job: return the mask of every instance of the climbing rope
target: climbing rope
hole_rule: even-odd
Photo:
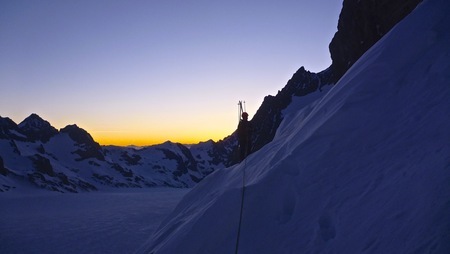
[[[245,181],[246,177],[245,176],[247,164],[247,162],[246,158],[248,154],[244,157],[244,164],[242,182],[241,203],[240,208],[240,212],[238,228],[236,241],[235,254],[238,254],[239,245],[241,229],[243,213],[244,202],[245,192]],[[238,117],[239,123],[242,119],[242,113],[247,111],[246,110],[245,105],[245,101],[239,101],[238,104]]]
[[[244,166],[243,171],[242,186],[241,199],[240,214],[238,227],[236,243],[235,252],[235,254],[238,254],[239,244],[241,228],[243,213],[244,202],[245,192],[245,172],[247,164],[246,159],[244,159]]]

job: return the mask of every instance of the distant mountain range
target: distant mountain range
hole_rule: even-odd
[[[22,186],[31,186],[62,192],[90,191],[108,188],[125,187],[150,187],[154,186],[191,187],[215,170],[237,164],[237,141],[234,133],[217,142],[210,141],[190,146],[169,142],[140,149],[129,147],[101,146],[84,130],[76,125],[70,125],[58,130],[36,114],[32,114],[19,124],[6,117],[0,117],[0,191],[5,191]],[[358,59],[365,52],[381,38],[396,24],[412,11],[421,0],[395,1],[384,0],[380,1],[371,0],[365,1],[345,0],[339,17],[338,30],[330,44],[332,64],[329,68],[319,73],[311,73],[302,66],[275,96],[267,96],[251,121],[255,129],[253,140],[253,151],[257,151],[273,140],[274,136],[284,117],[283,112],[290,104],[293,96],[303,96],[321,89],[324,85],[334,85]]]
[[[128,147],[102,146],[95,142],[89,133],[76,125],[69,125],[58,131],[48,122],[36,114],[32,114],[19,124],[14,123],[11,119],[0,117],[0,190],[5,191],[18,186],[32,184],[38,187],[61,192],[70,192],[89,191],[114,187],[150,187],[154,186],[191,187],[214,170],[225,167],[223,161],[216,151],[221,147],[212,141],[201,143],[187,147],[181,144],[168,142],[159,145],[144,147],[140,149]]]

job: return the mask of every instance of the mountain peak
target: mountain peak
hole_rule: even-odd
[[[45,142],[49,140],[50,138],[58,133],[57,129],[52,126],[49,122],[43,119],[38,115],[36,113],[32,113],[29,117],[25,118],[18,126],[21,132],[25,134],[27,137],[33,141],[39,140]]]
[[[18,125],[20,129],[28,128],[37,129],[45,128],[49,126],[51,126],[49,122],[43,119],[38,115],[36,113],[32,113],[31,115],[26,118]]]
[[[71,124],[73,125],[68,125],[60,130],[60,132],[65,133],[66,133],[75,141],[80,144],[90,144],[95,143],[95,142],[92,137],[88,132],[83,129],[79,127],[75,124]]]
[[[11,138],[11,136],[16,136],[15,134],[11,135],[12,130],[13,131],[17,131],[17,125],[14,121],[7,117],[1,117],[0,115],[0,139],[5,138]]]
[[[16,125],[15,122],[9,118],[8,117],[4,117],[0,116],[0,127],[2,126],[14,128],[17,127],[17,123]]]

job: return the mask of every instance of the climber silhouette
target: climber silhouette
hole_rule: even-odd
[[[243,161],[251,152],[252,144],[251,146],[252,128],[251,124],[248,120],[248,115],[247,111],[242,113],[242,118],[239,123],[237,133],[238,131],[238,139],[239,147],[240,161]]]

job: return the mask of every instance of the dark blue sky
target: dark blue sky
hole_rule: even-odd
[[[338,16],[342,5],[342,0],[272,1],[112,1],[108,0],[80,1],[0,1],[0,83],[2,98],[0,102],[0,115],[10,117],[18,123],[34,111],[58,128],[75,122],[104,144],[148,144],[168,140],[186,142],[222,138],[231,133],[237,125],[237,100],[245,100],[251,118],[265,96],[276,92],[283,87],[295,71],[301,66],[316,72],[323,70],[331,64],[328,45],[337,29]]]

